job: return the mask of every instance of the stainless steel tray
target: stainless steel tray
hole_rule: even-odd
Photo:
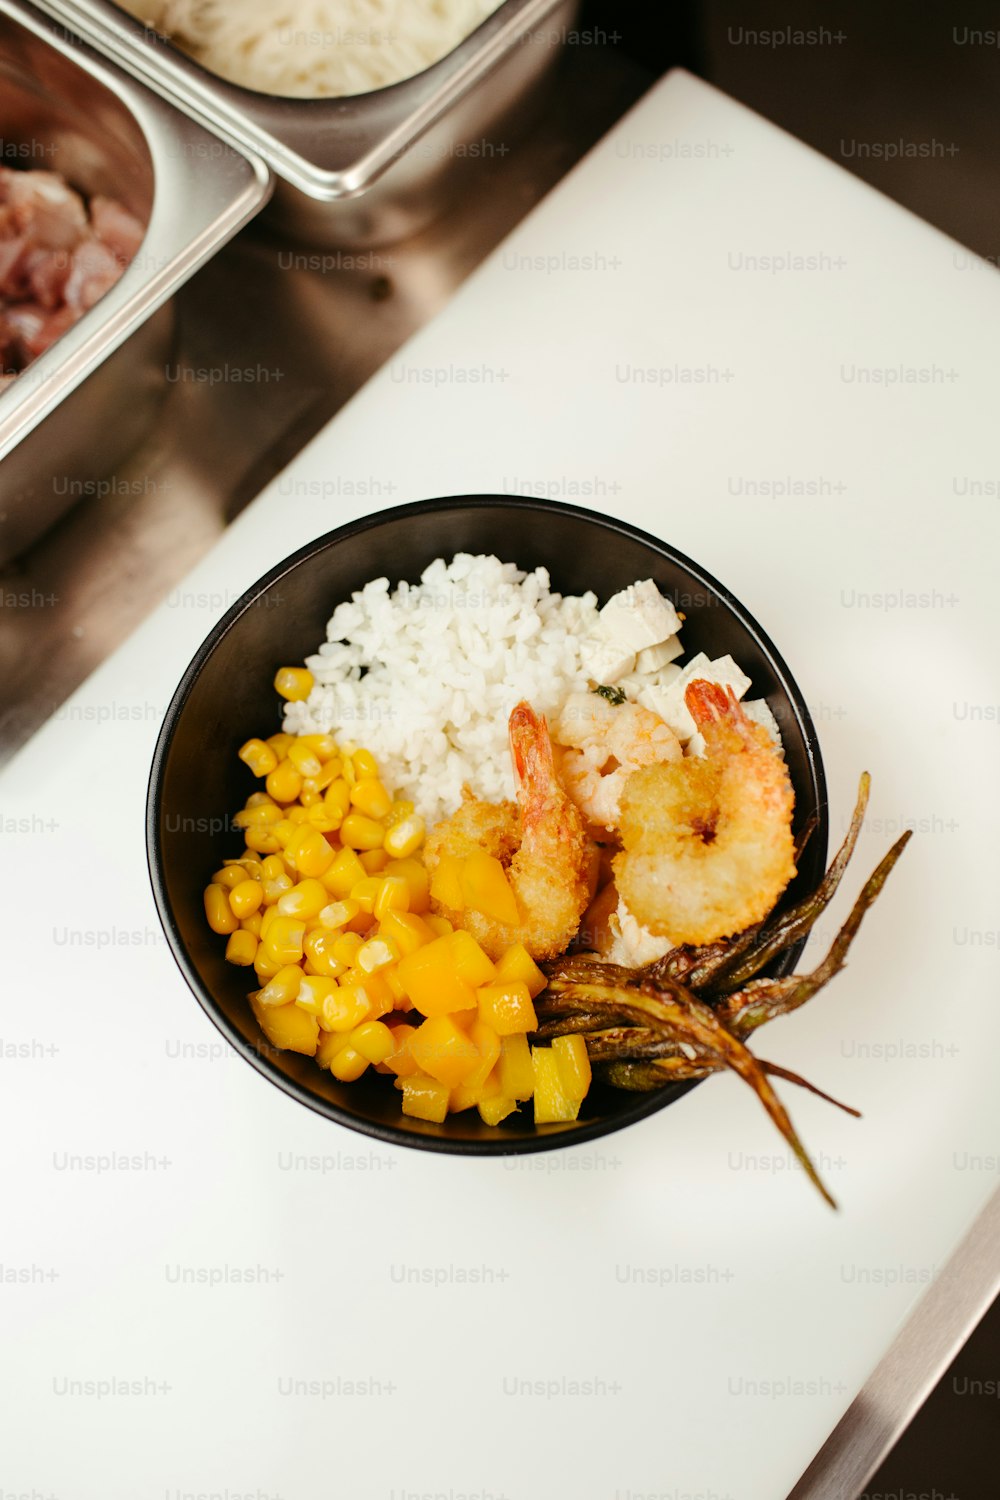
[[[0,0],[0,132],[8,161],[58,171],[85,193],[105,192],[119,198],[148,227],[141,248],[115,287],[0,395],[0,561],[18,552],[122,458],[141,436],[164,380],[170,333],[169,314],[155,316],[181,284],[258,211],[270,192],[271,176],[261,161],[238,154],[85,46],[68,39],[22,0]]]
[[[507,0],[449,55],[411,79],[358,96],[316,100],[283,98],[262,94],[220,79],[110,0],[39,0],[41,6],[237,148],[259,155],[280,179],[269,218],[285,234],[319,243],[374,245],[397,240],[426,225],[453,201],[477,171],[484,156],[504,154],[531,119],[530,103],[556,61],[580,0]]]

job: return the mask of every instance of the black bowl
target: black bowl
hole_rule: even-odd
[[[187,670],[167,712],[153,759],[147,805],[147,853],[155,899],[169,945],[196,998],[219,1029],[257,1070],[297,1100],[335,1121],[388,1142],[459,1154],[495,1155],[548,1149],[601,1137],[660,1110],[693,1085],[680,1083],[649,1094],[626,1093],[594,1085],[575,1124],[536,1126],[525,1109],[494,1129],[482,1124],[476,1111],[465,1111],[437,1125],[404,1117],[390,1078],[370,1072],[354,1084],[341,1084],[307,1057],[275,1050],[265,1043],[247,1002],[248,972],[225,963],[222,942],[206,925],[201,894],[211,872],[242,846],[229,820],[258,784],[235,754],[245,740],[277,731],[282,705],[272,686],[276,669],[314,654],[335,606],[374,577],[415,580],[432,559],[461,551],[495,554],[528,570],[543,564],[560,592],[577,594],[593,589],[602,600],[637,579],[651,577],[685,614],[685,652],[730,653],[751,678],[753,697],[765,696],[780,725],[796,800],[796,826],[815,813],[820,823],[807,846],[795,885],[810,889],[824,869],[828,831],[827,798],[819,745],[806,705],[787,667],[755,620],[725,589],[689,560],[635,527],[577,508],[523,497],[483,496],[451,498],[399,507],[353,522],[313,542],[268,572],[214,627]],[[799,954],[797,948],[781,956],[770,972],[788,973]]]

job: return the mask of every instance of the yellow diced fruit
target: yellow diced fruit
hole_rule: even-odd
[[[331,1074],[342,1082],[354,1082],[366,1071],[369,1065],[369,1060],[353,1046],[349,1044],[337,1052],[330,1062],[329,1066]]]
[[[515,898],[502,865],[498,859],[480,850],[475,850],[461,862],[460,876],[463,904],[507,926],[517,926],[520,920]]]
[[[290,702],[302,701],[308,698],[314,684],[313,674],[305,668],[283,667],[277,673],[274,680],[274,687],[280,696]]]
[[[378,776],[378,769],[377,760],[371,752],[365,749],[359,749],[351,757],[356,780],[373,779]]]
[[[525,1035],[519,1033],[501,1037],[501,1051],[498,1069],[501,1094],[521,1102],[530,1099],[534,1091],[535,1077],[530,1047]]]
[[[357,781],[351,790],[350,799],[352,807],[369,818],[380,820],[387,816],[392,806],[392,801],[384,785],[377,777]]]
[[[425,920],[428,926],[435,935],[439,936],[445,936],[449,934],[454,930],[452,924],[449,919],[437,914],[427,913],[425,916]]]
[[[332,862],[321,878],[326,889],[337,899],[342,899],[350,894],[353,887],[366,878],[366,872],[354,850],[343,848],[335,854]]]
[[[462,861],[456,856],[446,854],[441,857],[430,876],[430,895],[433,900],[445,908],[456,911],[464,910],[461,876]]]
[[[415,813],[391,825],[385,833],[384,846],[386,853],[393,858],[408,858],[415,854],[424,841],[426,826],[423,818]]]
[[[359,851],[358,857],[364,869],[368,875],[381,875],[388,862],[388,857],[383,848],[368,850]]]
[[[303,977],[301,966],[289,964],[281,967],[262,989],[258,993],[258,1003],[263,1007],[267,1008],[284,1006],[296,1000]]]
[[[405,1079],[403,1085],[402,1111],[404,1115],[435,1123],[442,1123],[447,1115],[449,1099],[449,1090],[446,1085],[423,1074],[418,1073]]]
[[[252,965],[258,948],[258,939],[254,934],[241,928],[231,934],[228,939],[225,954],[226,960],[235,965],[246,967]]]
[[[585,1041],[582,1035],[572,1034],[558,1037],[553,1040],[551,1048],[556,1060],[559,1077],[566,1097],[573,1101],[581,1101],[585,1098],[591,1083],[592,1071]]]
[[[260,778],[267,776],[278,765],[278,758],[272,746],[261,740],[253,738],[244,743],[238,752],[239,759],[245,763],[254,775]]]
[[[453,950],[447,936],[436,939],[403,958],[398,966],[399,977],[415,1007],[426,1016],[443,1016],[450,1012],[470,1009],[476,1005],[475,990],[458,974]]]
[[[284,893],[278,900],[278,910],[280,914],[308,921],[318,916],[321,911],[328,903],[328,892],[318,879],[308,878],[300,880],[291,890]]]
[[[404,957],[433,940],[434,935],[422,918],[406,910],[390,909],[382,917],[379,927],[379,935],[391,940]]]
[[[375,900],[373,911],[374,916],[381,921],[390,910],[406,912],[409,905],[409,887],[405,879],[399,876],[384,875]]]
[[[517,1102],[512,1098],[499,1094],[482,1099],[478,1104],[478,1111],[483,1122],[490,1126],[497,1126],[504,1119],[517,1110]]]
[[[383,848],[386,831],[381,824],[360,813],[352,812],[345,817],[341,825],[340,832],[341,841],[347,847],[357,850],[374,850]]]
[[[534,1099],[534,1115],[536,1124],[576,1120],[580,1107],[580,1100],[570,1100],[564,1090],[560,1076],[556,1057],[550,1048],[532,1048],[532,1060],[535,1076]]]
[[[212,877],[211,884],[217,884],[230,891],[246,880],[247,876],[243,865],[239,863],[231,863],[216,871]]]
[[[474,1040],[448,1015],[437,1015],[421,1024],[410,1043],[410,1050],[419,1068],[451,1089],[466,1080],[480,1063],[480,1056]]]
[[[526,984],[518,980],[482,985],[477,992],[480,1017],[502,1037],[536,1030],[538,1023],[531,997]]]
[[[326,789],[324,795],[324,803],[329,810],[338,820],[338,824],[348,812],[350,807],[350,784],[341,776],[333,781]]]
[[[326,1030],[341,1032],[349,1032],[368,1018],[370,1006],[370,1001],[367,991],[359,985],[339,984],[336,989],[325,998],[320,1022]]]
[[[269,957],[283,964],[299,963],[303,956],[303,944],[306,932],[305,923],[299,919],[278,914],[271,920],[262,934],[262,943]]]
[[[397,968],[393,966],[382,972],[393,1000],[393,1009],[405,1012],[412,1008],[411,1003],[399,978]]]
[[[470,933],[460,929],[449,935],[448,940],[459,977],[474,988],[491,982],[495,976],[495,967],[489,957]]]
[[[316,1054],[319,1037],[319,1028],[316,1018],[292,1003],[273,1008],[260,1004],[260,996],[251,996],[251,1005],[260,1026],[268,1040],[275,1047],[311,1056]]]
[[[412,1056],[409,1044],[411,1039],[416,1033],[416,1028],[404,1023],[388,1028],[393,1041],[393,1051],[386,1058],[387,1065],[398,1077],[407,1077],[418,1071],[417,1065]]]
[[[261,906],[263,899],[263,888],[257,881],[247,878],[231,889],[229,895],[229,904],[235,916],[241,921],[246,917],[252,916]]]
[[[410,893],[409,911],[418,914],[424,914],[430,907],[430,876],[424,865],[412,856],[404,859],[392,859],[385,868],[386,875],[399,875],[407,881]]]
[[[320,975],[314,976],[301,974],[295,1001],[302,1009],[318,1017],[323,1014],[325,1000],[337,989],[337,982],[335,978]]]
[[[286,858],[294,863],[300,877],[319,878],[331,867],[335,858],[335,852],[323,834],[308,824],[301,829],[285,851]]]
[[[349,964],[336,957],[335,948],[338,934],[322,929],[314,929],[306,933],[303,943],[304,957],[317,975],[336,979],[345,972]]]
[[[506,950],[496,964],[496,981],[519,980],[526,983],[532,1001],[547,987],[547,978],[522,944],[514,944]]]
[[[500,1055],[501,1046],[499,1036],[487,1025],[476,1019],[469,1028],[469,1036],[477,1050],[478,1062],[468,1076],[453,1089],[449,1105],[450,1111],[456,1112],[476,1105],[491,1093],[499,1093],[499,1081],[494,1075],[494,1069]]]
[[[208,924],[212,931],[220,935],[229,935],[238,928],[238,919],[233,913],[226,888],[219,883],[211,883],[204,891],[204,907]]]
[[[392,1056],[395,1050],[395,1043],[390,1029],[380,1020],[365,1022],[350,1033],[351,1045],[370,1063],[375,1064],[382,1063]]]

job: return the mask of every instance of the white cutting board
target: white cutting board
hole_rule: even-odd
[[[189,579],[78,693],[0,778],[4,842],[3,1265],[6,1324],[4,1486],[83,1500],[209,1491],[296,1499],[403,1500],[412,1493],[517,1500],[635,1500],[641,1495],[777,1500],[795,1481],[996,1185],[999,1114],[996,912],[996,352],[1000,280],[946,239],[701,82],[674,73],[644,100],[241,518]],[[842,834],[862,767],[874,773],[871,817],[835,911],[837,919],[904,821],[920,829],[836,984],[798,1015],[767,1030],[765,1052],[864,1109],[859,1123],[786,1086],[794,1119],[843,1207],[833,1215],[796,1170],[750,1092],[734,1079],[714,1079],[653,1119],[593,1147],[493,1163],[391,1151],[300,1109],[226,1049],[175,971],[157,927],[143,860],[145,777],[161,715],[191,654],[222,610],[283,554],[375,504],[540,486],[655,531],[727,583],[780,645],[813,708],[831,782],[833,840]],[[813,269],[752,271],[741,256],[823,256]],[[858,383],[858,370],[927,370],[912,383]],[[805,494],[748,497],[747,482],[806,485]],[[102,1171],[85,1160],[112,1153],[137,1160]],[[104,1381],[137,1382],[137,1393],[94,1394]]]

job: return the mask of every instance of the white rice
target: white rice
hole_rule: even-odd
[[[387,578],[376,579],[335,610],[327,628],[327,642],[306,663],[317,680],[308,700],[285,707],[284,728],[293,733],[324,732],[364,745],[378,758],[383,777],[393,793],[413,801],[430,826],[460,805],[463,783],[487,801],[501,801],[515,794],[506,732],[510,711],[523,697],[538,711],[552,716],[570,692],[588,687],[580,652],[595,634],[598,612],[596,595],[562,596],[551,591],[548,572],[541,567],[528,574],[493,557],[458,554],[448,563],[439,558],[425,570],[418,585],[402,583],[391,593]]]
[[[315,98],[361,94],[416,75],[454,50],[500,4],[502,0],[117,0],[124,9],[169,38],[220,77],[258,92],[287,97]]]

